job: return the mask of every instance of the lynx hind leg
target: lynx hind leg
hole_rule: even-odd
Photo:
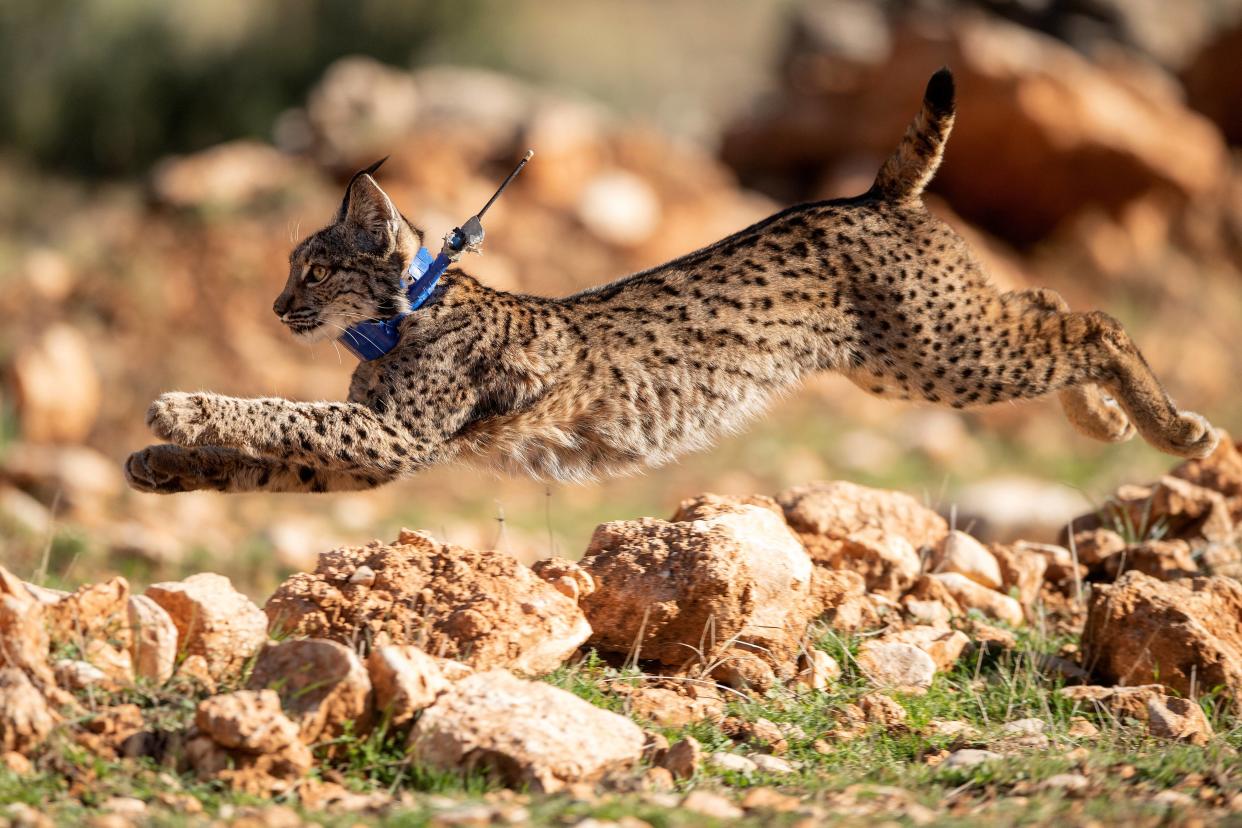
[[[1071,425],[1083,435],[1104,442],[1122,442],[1130,439],[1138,432],[1121,406],[1098,385],[1092,382],[1065,388],[1058,392],[1058,398],[1063,411]],[[1012,293],[1010,297],[1019,298],[1033,307],[1046,312],[1069,313],[1069,306],[1057,292],[1049,289],[1032,289]]]
[[[1206,419],[1197,413],[1179,410],[1166,393],[1139,350],[1118,322],[1104,313],[1085,314],[1089,337],[1106,353],[1106,375],[1099,379],[1111,392],[1146,441],[1163,452],[1179,456],[1194,458],[1206,456],[1216,450],[1220,436]]]

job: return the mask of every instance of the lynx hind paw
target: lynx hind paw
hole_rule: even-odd
[[[1183,412],[1178,416],[1175,427],[1168,442],[1168,451],[1176,455],[1189,458],[1201,458],[1212,454],[1217,448],[1220,438],[1218,433],[1206,418],[1194,412]]]
[[[206,404],[201,395],[182,392],[169,392],[162,395],[153,402],[147,411],[146,424],[153,434],[159,438],[180,445],[194,445],[201,437],[206,419]]]
[[[173,445],[153,445],[131,454],[124,463],[124,471],[127,483],[137,491],[167,494],[188,491],[201,487],[194,483],[200,479],[190,459],[180,447]]]

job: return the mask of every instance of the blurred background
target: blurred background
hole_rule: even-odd
[[[767,0],[268,0],[6,0],[0,10],[0,558],[20,575],[63,586],[116,570],[142,584],[210,567],[258,597],[332,545],[392,537],[399,526],[423,527],[452,542],[505,549],[529,560],[555,552],[577,558],[598,521],[671,513],[679,499],[703,492],[766,493],[820,477],[907,489],[985,537],[1047,537],[1125,480],[1145,480],[1173,463],[1138,441],[1109,447],[1076,436],[1050,400],[961,414],[873,400],[836,376],[817,380],[743,435],[641,477],[583,486],[547,485],[445,467],[370,494],[141,496],[124,488],[120,462],[151,439],[142,424],[148,402],[166,389],[340,399],[356,361],[340,347],[294,343],[270,311],[294,241],[329,220],[350,172],[390,154],[379,180],[405,214],[436,238],[476,210],[526,146],[536,159],[488,218],[488,250],[465,267],[497,288],[564,295],[695,249],[795,201],[860,193],[916,111],[927,76],[944,63],[957,72],[959,120],[928,203],[973,242],[1001,286],[1050,285],[1079,309],[1103,308],[1125,322],[1176,399],[1229,429],[1242,430],[1242,155],[1242,0],[1001,0],[902,2]]]

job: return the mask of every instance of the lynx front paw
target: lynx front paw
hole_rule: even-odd
[[[1167,450],[1176,455],[1191,458],[1200,458],[1208,456],[1218,447],[1219,435],[1206,418],[1194,412],[1184,412],[1179,415],[1169,436]]]
[[[208,404],[203,395],[180,392],[170,392],[162,395],[151,404],[146,416],[146,425],[157,437],[179,445],[190,446],[202,443],[208,417]]]
[[[153,445],[130,455],[124,466],[125,477],[130,487],[139,491],[165,494],[187,491],[198,488],[193,482],[198,478],[183,448],[173,445]]]

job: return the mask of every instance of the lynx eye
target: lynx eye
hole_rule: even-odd
[[[323,281],[329,274],[329,269],[325,266],[321,264],[316,264],[310,266],[306,272],[304,279],[305,283],[310,284],[316,284]]]

